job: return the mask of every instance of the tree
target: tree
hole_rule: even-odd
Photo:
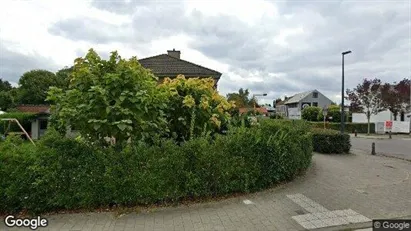
[[[167,93],[157,87],[157,78],[148,70],[142,67],[135,56],[128,60],[121,58],[115,50],[108,60],[102,60],[94,50],[90,49],[84,58],[79,58],[75,60],[69,88],[65,91],[56,87],[50,88],[48,100],[54,101],[56,106],[52,108],[52,116],[53,126],[64,132],[67,126],[74,126],[86,140],[105,144],[104,138],[114,138],[116,143],[120,146],[126,143],[131,138],[133,142],[143,140],[152,140],[167,130],[164,114],[164,110],[167,106]]]
[[[248,89],[244,90],[243,88],[240,88],[238,92],[239,93],[231,93],[227,94],[227,100],[230,101],[234,101],[236,107],[239,108],[250,107],[254,107],[254,100],[256,104],[256,107],[259,107],[255,99],[249,97],[249,93]]]
[[[384,105],[387,108],[391,111],[394,116],[395,121],[402,108],[402,101],[403,101],[400,97],[399,91],[396,88],[396,84],[394,85],[389,83],[385,83],[382,87],[382,97]]]
[[[327,113],[326,118],[332,118],[331,121],[334,122],[340,122],[341,120],[341,108],[340,106],[335,104],[331,104],[328,108],[327,111],[328,109]],[[324,119],[323,110],[322,108],[320,112],[318,115],[318,121],[323,121]]]
[[[13,107],[13,99],[11,94],[10,91],[0,91],[0,110],[5,111],[12,107]]]
[[[402,112],[406,112],[409,108],[410,100],[409,101],[410,93],[410,80],[406,79],[405,79],[397,83],[392,83],[394,84],[386,83],[384,84],[382,88],[382,96],[383,102],[386,108],[388,108],[393,114],[395,119],[397,118],[398,114]]]
[[[321,109],[320,107],[308,106],[309,107],[305,107],[302,111],[302,118],[308,121],[318,121],[318,116],[321,111]]]
[[[73,66],[71,67],[64,67],[64,68],[57,71],[56,74],[57,83],[57,87],[64,89],[66,89],[69,87],[72,71],[73,73]]]
[[[362,83],[358,84],[353,90],[347,89],[346,94],[347,92],[347,98],[351,103],[351,108],[366,114],[368,126],[367,134],[370,134],[370,121],[371,115],[375,115],[382,111],[386,110],[385,106],[382,99],[382,87],[381,80],[376,78],[372,80],[370,79],[364,79]]]
[[[18,103],[25,104],[44,104],[47,96],[47,92],[51,86],[59,86],[57,79],[55,74],[49,71],[45,70],[32,70],[23,74],[19,81],[20,86],[18,89],[19,94],[18,95]]]
[[[0,77],[0,92],[6,91],[6,92],[11,90],[12,88],[11,84],[9,82],[4,80],[4,82]]]
[[[399,93],[400,100],[401,98],[402,100],[402,110],[404,111],[409,110],[407,111],[411,111],[410,98],[410,91],[411,79],[403,79],[396,85],[396,89]]]

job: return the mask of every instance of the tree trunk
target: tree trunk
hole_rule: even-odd
[[[368,113],[367,118],[368,127],[367,130],[367,135],[370,135],[370,116]]]

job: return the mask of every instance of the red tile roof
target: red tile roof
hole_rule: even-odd
[[[17,105],[17,110],[19,110],[21,112],[31,113],[40,114],[45,113],[49,114],[50,112],[50,106],[48,105],[19,105],[18,107]]]

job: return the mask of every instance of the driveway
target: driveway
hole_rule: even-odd
[[[130,213],[115,219],[113,213],[90,213],[49,215],[43,216],[49,220],[48,230],[167,230],[275,230],[284,231],[314,229],[322,227],[318,230],[342,230],[348,228],[363,228],[372,227],[369,219],[411,217],[411,162],[382,156],[374,156],[362,153],[348,155],[328,155],[314,154],[313,163],[306,174],[289,183],[265,191],[220,201],[151,210],[148,212]],[[342,215],[345,219],[335,218],[320,219],[318,215],[328,215]],[[344,221],[339,225],[331,226],[325,221],[334,222]],[[0,230],[5,229],[4,223],[0,223]],[[343,222],[347,219],[352,221],[351,225]]]
[[[374,141],[376,148],[376,154],[382,154],[395,157],[411,160],[411,137],[397,137],[393,136],[393,139],[372,139],[355,137],[351,137],[351,142],[353,150],[354,149],[365,151],[371,154],[371,146]]]

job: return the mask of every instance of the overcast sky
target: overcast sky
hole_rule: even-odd
[[[376,77],[389,82],[411,77],[411,0],[369,1],[362,0],[350,1],[290,1],[264,1],[260,0],[246,1],[237,0],[231,1],[196,0],[186,1],[167,0],[157,1],[131,1],[121,0],[71,1],[41,0],[14,1],[2,0],[0,4],[0,78],[16,83],[24,72],[33,69],[44,69],[55,71],[63,67],[72,65],[75,58],[84,55],[90,47],[105,57],[115,49],[124,57],[136,56],[142,58],[163,53],[174,48],[181,51],[181,58],[222,72],[218,90],[224,95],[246,87],[253,93],[269,93],[264,102],[269,102],[278,97],[289,96],[299,92],[316,89],[338,103],[341,99],[341,52],[348,50],[354,51],[345,58],[346,88],[352,88],[364,78]]]

